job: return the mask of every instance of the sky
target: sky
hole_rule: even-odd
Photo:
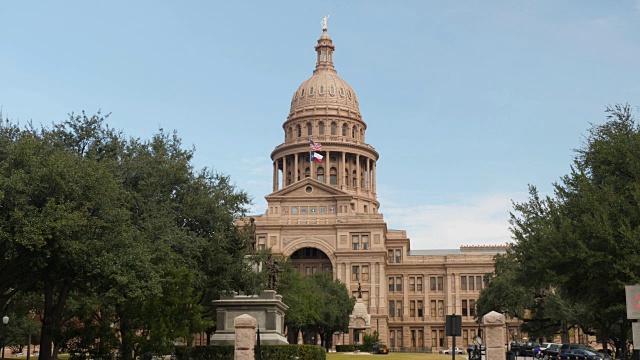
[[[291,98],[298,86],[313,74],[316,56],[314,47],[321,34],[321,19],[329,12],[328,31],[336,47],[334,62],[339,75],[355,89],[367,128],[366,141],[379,152],[377,179],[378,200],[389,229],[406,229],[413,249],[452,249],[464,245],[492,245],[510,243],[509,216],[513,202],[527,201],[529,185],[534,185],[544,194],[552,194],[552,184],[568,173],[577,148],[581,147],[589,126],[606,122],[605,106],[622,103],[640,106],[640,0],[598,1],[585,0],[453,1],[398,0],[178,1],[0,1],[0,104],[4,118],[48,126],[65,120],[71,112],[110,113],[107,123],[132,137],[149,138],[162,129],[177,132],[186,147],[195,147],[194,166],[224,173],[253,199],[249,213],[263,213],[266,209],[265,197],[272,189],[271,151],[285,140],[282,125],[288,114]]]

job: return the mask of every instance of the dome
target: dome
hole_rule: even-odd
[[[312,76],[302,83],[293,95],[291,103],[290,113],[289,118],[295,116],[295,114],[320,107],[330,107],[340,109],[352,114],[361,119],[357,97],[351,86],[344,80],[338,76],[333,64],[333,55],[334,47],[326,29],[323,29],[323,33],[318,41],[318,45],[315,48],[318,54],[316,67]]]

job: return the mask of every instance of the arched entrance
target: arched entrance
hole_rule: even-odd
[[[321,250],[311,247],[303,247],[292,253],[290,257],[293,267],[303,275],[311,275],[319,271],[326,271],[333,272],[333,269],[331,261],[327,255]]]

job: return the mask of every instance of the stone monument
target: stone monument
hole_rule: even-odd
[[[504,345],[505,333],[505,324],[506,320],[504,315],[494,311],[485,314],[482,318],[482,322],[485,330],[486,356],[486,360],[506,360],[506,351]]]

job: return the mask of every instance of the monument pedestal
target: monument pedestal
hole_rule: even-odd
[[[288,306],[281,301],[282,296],[277,294],[274,290],[266,290],[258,295],[231,294],[222,296],[220,300],[214,301],[216,308],[216,332],[211,336],[211,345],[233,345],[235,337],[234,332],[234,319],[240,315],[247,314],[251,316],[257,320],[257,325],[260,331],[260,338],[261,344],[274,345],[280,345],[289,344],[283,335],[284,329],[284,316]]]

